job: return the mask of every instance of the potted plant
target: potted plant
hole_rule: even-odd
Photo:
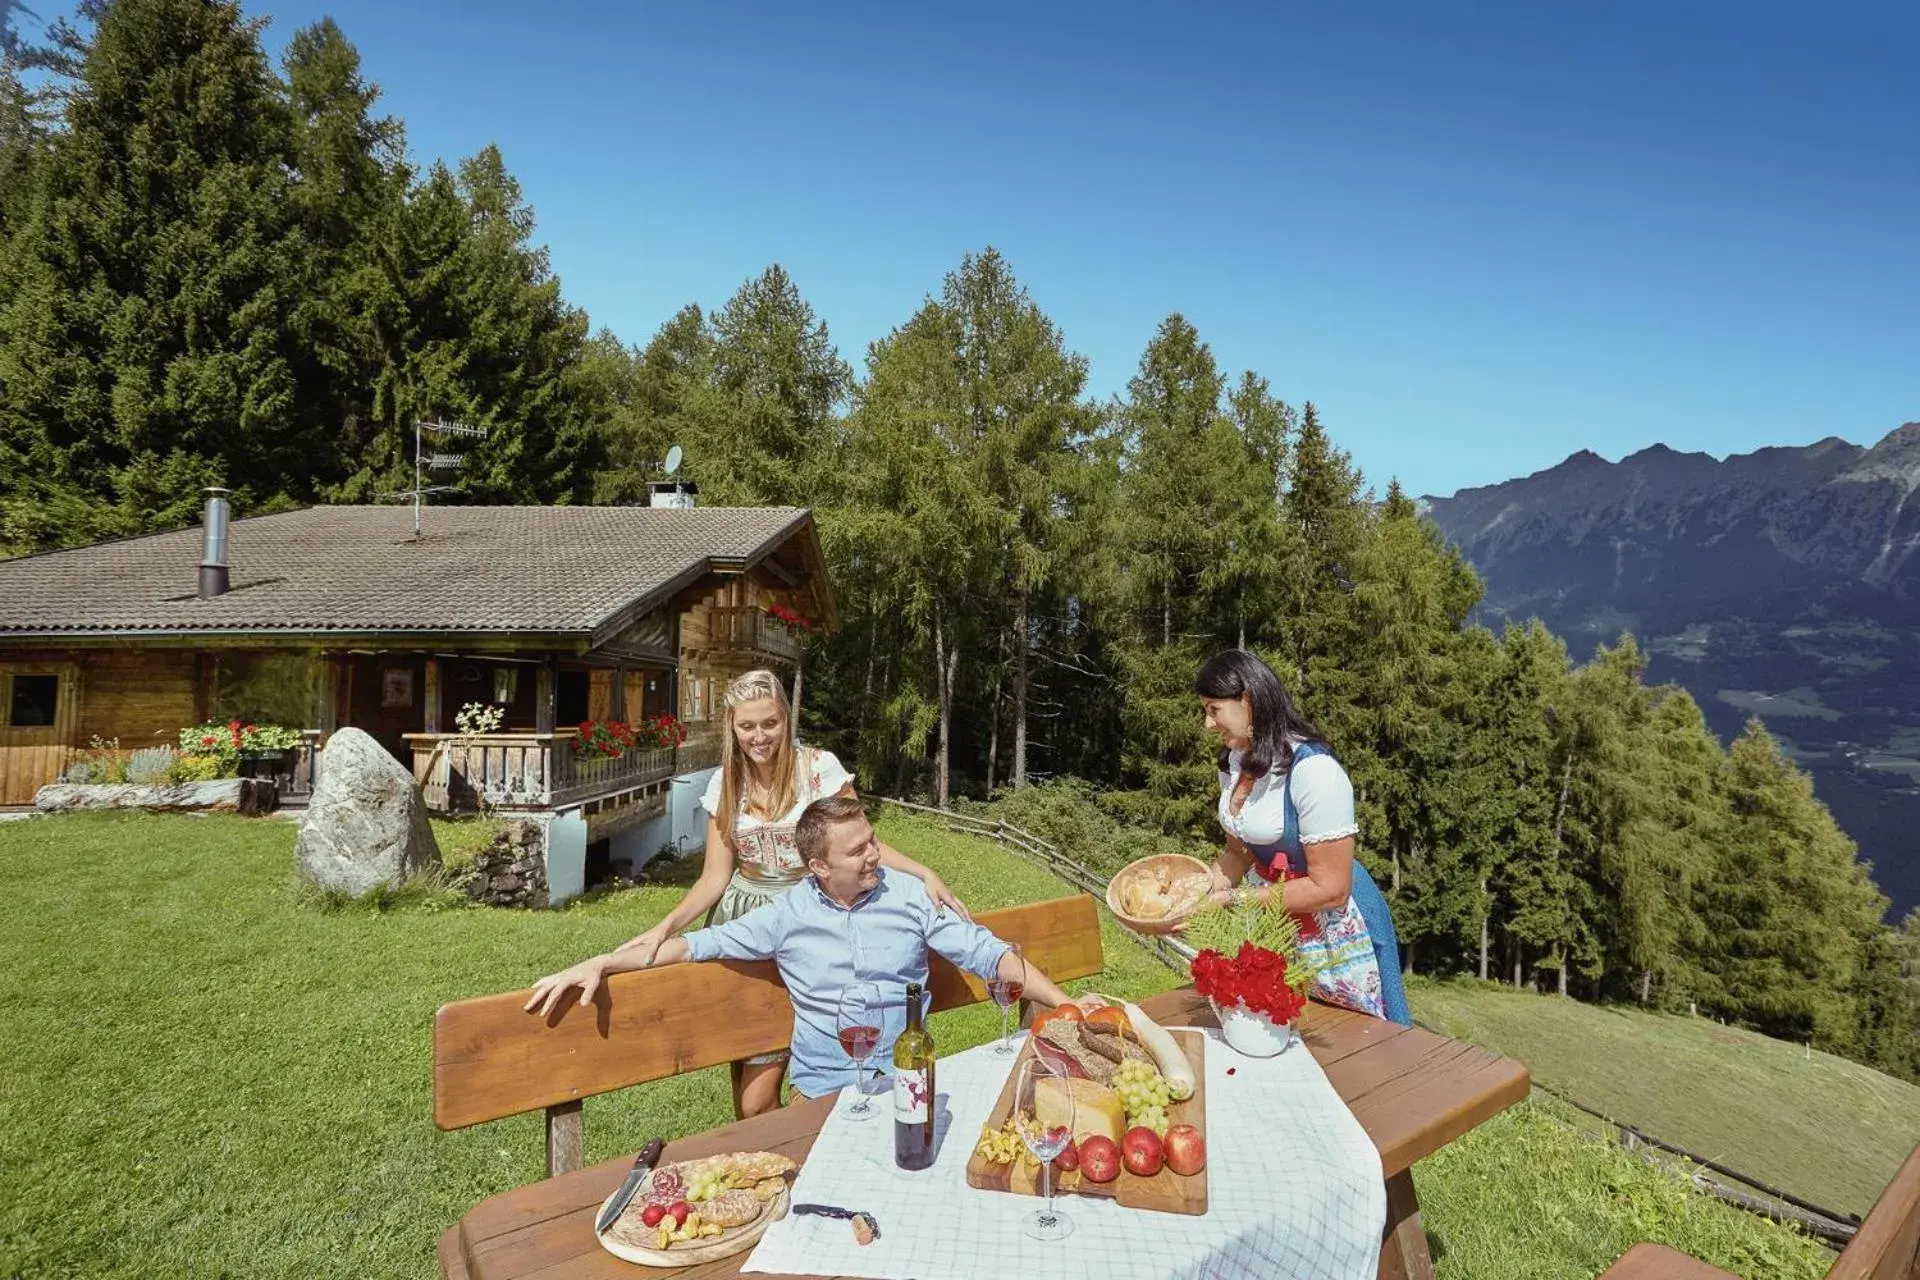
[[[653,750],[665,750],[677,747],[687,740],[688,732],[685,726],[671,713],[660,713],[648,718],[637,727],[636,736],[642,749]]]
[[[501,730],[504,719],[504,708],[491,704],[470,701],[455,715],[456,730],[463,736],[471,736],[496,733]]]
[[[1293,1024],[1303,1010],[1318,968],[1300,951],[1301,924],[1280,908],[1252,900],[1236,902],[1202,908],[1189,919],[1183,939],[1199,952],[1189,966],[1197,993],[1209,999],[1228,1045],[1250,1057],[1269,1057],[1284,1051],[1291,1044]]]
[[[580,723],[574,749],[575,758],[585,760],[618,759],[637,747],[638,739],[633,727],[622,721],[606,720],[598,721],[588,720]]]
[[[291,751],[299,744],[301,735],[298,729],[277,725],[246,725],[241,727],[239,747],[239,771],[241,776],[273,779],[292,775]]]
[[[811,623],[806,617],[787,605],[776,602],[764,606],[764,613],[782,623],[794,632],[805,633],[811,630]]]
[[[223,724],[212,723],[184,728],[179,734],[179,748],[185,755],[217,761],[220,776],[237,776],[274,778],[292,774],[290,753],[300,742],[300,730],[285,726],[249,724],[236,719]]]

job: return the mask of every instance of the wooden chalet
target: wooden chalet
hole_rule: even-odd
[[[324,764],[325,739],[341,725],[364,729],[413,769],[431,808],[446,814],[481,807],[554,816],[584,852],[634,864],[689,836],[693,801],[720,757],[720,694],[730,677],[759,665],[793,673],[800,637],[766,610],[780,606],[812,624],[831,624],[835,606],[811,514],[800,508],[588,507],[450,507],[429,509],[417,538],[410,509],[379,506],[321,507],[227,522],[225,499],[215,495],[204,527],[0,561],[0,806],[27,805],[93,738],[117,739],[122,750],[175,741],[183,726],[236,719],[301,727],[305,740],[282,783],[296,803]],[[691,733],[679,748],[586,760],[574,752],[577,724],[589,720],[637,720],[673,712]],[[459,735],[455,718],[469,702],[504,708],[499,732]]]

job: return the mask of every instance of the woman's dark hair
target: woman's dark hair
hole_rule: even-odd
[[[1200,667],[1192,687],[1200,697],[1228,700],[1246,695],[1251,709],[1250,745],[1241,764],[1245,774],[1260,778],[1276,768],[1283,775],[1292,768],[1294,741],[1325,743],[1324,735],[1298,712],[1276,674],[1260,659],[1244,650],[1232,649],[1217,653]],[[1228,771],[1229,751],[1223,747],[1218,758],[1220,772]]]

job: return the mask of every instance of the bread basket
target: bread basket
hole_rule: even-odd
[[[1144,918],[1130,914],[1123,907],[1127,886],[1136,879],[1154,876],[1164,868],[1175,878],[1193,874],[1209,875],[1209,866],[1197,858],[1181,854],[1161,854],[1143,858],[1129,864],[1111,878],[1106,891],[1107,905],[1116,918],[1128,928],[1143,934],[1167,934],[1177,932],[1192,913],[1192,908],[1162,917]]]

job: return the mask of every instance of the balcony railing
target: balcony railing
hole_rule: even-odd
[[[504,733],[475,735],[406,734],[413,749],[414,772],[429,808],[437,812],[459,812],[487,808],[553,808],[616,796],[665,780],[681,770],[674,749],[633,751],[616,758],[577,755],[573,733]]]
[[[791,664],[799,661],[800,642],[788,626],[756,607],[725,606],[708,609],[709,645],[714,652],[734,652]]]

